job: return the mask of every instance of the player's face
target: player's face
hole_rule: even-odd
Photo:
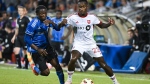
[[[62,14],[61,12],[56,12],[56,16],[57,18],[61,18]]]
[[[129,38],[132,38],[134,36],[133,32],[129,31],[128,34]]]
[[[83,15],[87,13],[87,4],[84,2],[79,2],[78,5],[78,13],[81,15]]]
[[[47,14],[47,10],[46,9],[43,9],[39,10],[39,11],[37,15],[40,20],[44,21],[46,18]]]
[[[24,14],[24,8],[18,8],[18,14],[21,16],[25,15]]]

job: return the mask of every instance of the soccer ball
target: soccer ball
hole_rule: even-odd
[[[84,78],[80,84],[94,84],[94,83],[91,79],[87,78],[85,78],[85,80]]]

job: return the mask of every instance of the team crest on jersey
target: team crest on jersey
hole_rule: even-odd
[[[87,23],[90,24],[92,22],[89,20],[87,20]]]

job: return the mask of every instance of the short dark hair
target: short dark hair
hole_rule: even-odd
[[[60,10],[56,10],[56,12],[58,12],[62,13],[62,11]]]
[[[22,5],[18,5],[17,8],[21,8],[23,9],[26,8]]]
[[[86,0],[78,0],[78,2],[86,2],[84,3],[88,4],[88,1]]]
[[[36,11],[34,12],[39,13],[40,10],[43,9],[47,10],[47,8],[43,5],[39,5],[36,9]]]

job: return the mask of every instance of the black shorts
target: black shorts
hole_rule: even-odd
[[[64,47],[63,43],[64,44],[63,42],[59,42],[51,41],[51,44],[54,49],[55,49],[58,54],[63,54],[63,52],[61,48],[61,46]]]
[[[26,44],[24,40],[24,36],[17,36],[16,40],[15,38],[15,43],[14,47],[19,47],[24,49],[25,51],[27,48]]]
[[[34,53],[30,54],[32,55],[32,58],[34,62],[38,67],[39,65],[39,68],[41,72],[47,69],[48,68],[46,64],[46,62],[50,63],[51,60],[55,58],[57,59],[57,55],[53,48],[52,47],[48,47],[46,50],[48,54],[47,56],[42,56],[38,53]]]

